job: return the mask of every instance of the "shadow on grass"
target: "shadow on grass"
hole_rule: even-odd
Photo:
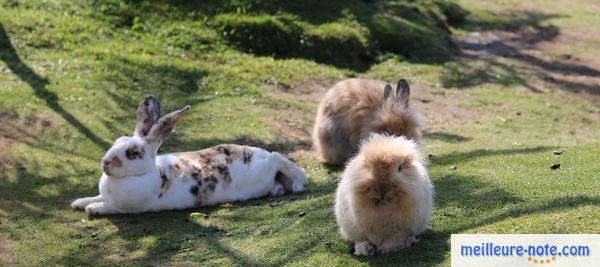
[[[431,132],[425,133],[423,137],[426,139],[438,140],[443,141],[449,143],[462,143],[471,140],[471,138],[462,136],[460,135],[442,132],[437,131],[439,132]]]
[[[77,173],[68,173],[57,175],[47,175],[42,172],[39,163],[24,158],[16,159],[12,169],[14,179],[9,179],[8,169],[0,172],[0,181],[3,185],[0,189],[0,193],[2,200],[0,203],[0,209],[6,210],[11,212],[11,219],[17,221],[25,220],[38,222],[44,220],[55,219],[60,221],[63,219],[54,216],[53,213],[56,209],[63,209],[68,207],[69,201],[81,196],[81,191],[90,191],[95,189],[76,186],[70,181],[69,177],[82,177],[91,176],[98,174],[99,170],[76,170]],[[56,188],[57,193],[53,194],[45,193],[44,188]],[[65,164],[74,164],[73,160],[67,160]],[[64,166],[56,165],[59,170],[64,170]]]
[[[106,53],[99,56],[106,64],[106,68],[110,69],[109,75],[104,76],[100,79],[113,83],[120,88],[134,88],[143,93],[162,93],[164,95],[157,95],[159,99],[176,96],[188,96],[197,92],[201,89],[200,84],[203,78],[208,74],[208,70],[200,69],[197,66],[191,67],[178,66],[167,61],[131,58],[124,56],[111,53]],[[160,90],[157,92],[148,91],[149,90]],[[121,104],[131,104],[129,103],[118,103]]]
[[[437,207],[444,210],[448,208],[464,210],[462,214],[454,214],[446,211],[438,216],[443,221],[450,221],[449,227],[429,230],[424,236],[422,241],[415,246],[399,252],[387,255],[379,255],[372,258],[357,258],[361,261],[379,266],[429,266],[440,263],[446,260],[450,249],[448,243],[451,234],[512,218],[520,216],[586,205],[599,205],[600,200],[585,196],[578,196],[567,198],[559,198],[539,203],[524,203],[524,200],[494,185],[483,182],[480,177],[472,176],[452,176],[444,177],[435,182],[437,197],[436,203]],[[277,266],[288,263],[300,261],[318,250],[321,244],[327,240],[338,239],[334,216],[331,210],[336,181],[329,180],[324,183],[308,189],[307,193],[297,196],[288,196],[299,200],[324,197],[324,201],[319,205],[310,207],[309,214],[321,213],[318,218],[313,218],[303,229],[324,228],[334,233],[330,235],[323,234],[321,238],[310,240],[303,240],[303,245],[276,261],[266,260],[260,260],[244,255],[244,253],[222,243],[224,238],[249,238],[244,234],[250,234],[258,229],[264,229],[272,233],[284,234],[298,231],[298,229],[284,223],[277,224],[272,218],[238,210],[222,217],[225,221],[242,224],[257,225],[255,229],[235,234],[231,237],[220,237],[210,238],[206,240],[218,254],[234,263],[246,266]],[[495,155],[521,153],[531,153],[545,149],[536,148],[528,150],[500,151],[489,153],[475,152],[471,157],[491,154]],[[349,244],[334,247],[326,253],[347,254],[351,247]],[[247,208],[256,204],[253,200],[249,202],[235,203],[231,208],[236,209]],[[271,252],[281,254],[287,249],[280,247],[274,247]],[[211,216],[218,208],[200,209]],[[290,239],[290,244],[294,244],[297,240]],[[291,213],[289,217],[294,217],[296,213]]]
[[[575,208],[581,206],[587,205],[600,206],[600,198],[592,196],[578,195],[579,196],[559,197],[539,203],[531,203],[519,205],[490,214],[480,219],[457,225],[454,231],[462,231],[489,224],[501,221],[508,218],[513,218],[540,213],[549,213],[554,211]]]
[[[534,12],[524,12],[512,14],[495,14],[496,19],[484,21],[472,21],[463,27],[472,32],[458,42],[462,55],[457,61],[447,64],[446,69],[441,78],[443,86],[461,89],[475,87],[487,83],[505,86],[518,85],[524,86],[534,93],[543,91],[531,83],[531,76],[535,77],[562,90],[577,92],[585,92],[591,94],[600,94],[600,89],[592,82],[586,80],[600,77],[600,70],[577,62],[567,55],[555,58],[549,58],[529,51],[535,49],[538,44],[552,41],[561,34],[561,29],[554,25],[546,23],[548,20],[563,17],[563,15]]]
[[[335,225],[330,223],[333,215],[330,205],[331,201],[330,195],[335,189],[336,181],[331,180],[315,185],[310,185],[306,192],[275,197],[268,197],[242,202],[237,202],[189,210],[160,212],[132,215],[110,215],[95,217],[93,219],[106,219],[119,229],[114,235],[127,241],[126,250],[133,251],[144,245],[142,239],[153,236],[157,241],[146,250],[146,256],[133,260],[139,264],[168,264],[175,255],[179,254],[198,262],[203,262],[217,258],[217,262],[246,266],[280,266],[290,262],[297,261],[310,254],[311,250],[323,243],[336,233]],[[313,232],[311,238],[292,238],[290,244],[284,248],[279,246],[269,246],[264,255],[274,255],[267,260],[258,258],[247,251],[238,249],[231,245],[232,240],[246,241],[256,238],[274,239],[282,233]],[[310,202],[309,207],[300,208],[308,214],[304,217],[298,217],[298,202]],[[191,212],[199,212],[207,217],[190,217]],[[112,262],[104,255],[96,255],[103,258],[102,262],[107,263]],[[299,226],[296,221],[303,221]],[[116,236],[109,236],[105,238],[113,238]]]
[[[499,187],[482,181],[480,177],[454,175],[441,178],[435,182],[436,192],[436,206],[434,210],[435,221],[433,225],[441,225],[441,227],[430,228],[424,235],[421,241],[414,246],[390,255],[378,255],[372,258],[361,258],[361,261],[377,266],[431,266],[449,260],[450,248],[450,235],[513,218],[541,213],[546,213],[588,205],[600,206],[600,199],[590,196],[559,197],[545,201],[529,203],[525,200],[515,196]]]
[[[125,111],[123,116],[111,116],[110,119],[100,118],[105,126],[112,130],[115,122],[126,122],[120,126],[126,126],[126,132],[130,134],[135,126],[136,113],[139,104],[147,95],[154,95],[161,100],[161,109],[163,113],[188,105],[194,106],[209,100],[213,92],[207,92],[202,85],[203,78],[210,73],[206,70],[193,67],[184,67],[164,61],[131,58],[111,53],[99,54],[106,68],[110,70],[98,79],[102,82],[106,82],[113,85],[117,90],[105,90],[105,92],[112,101],[118,105],[119,109]],[[177,106],[172,106],[174,102]],[[118,133],[122,131],[114,131]]]
[[[55,138],[43,138],[53,126],[51,122],[43,119],[38,119],[34,116],[27,117],[24,122],[20,121],[17,114],[13,114],[0,110],[0,140],[4,139],[19,142],[36,149],[44,150],[46,152],[64,156],[76,156],[90,160],[97,160],[90,157],[90,154],[75,148],[70,149],[65,146]],[[59,136],[59,140],[65,138],[65,142],[69,142],[69,135]],[[11,145],[9,141],[7,146]],[[8,149],[6,146],[4,149]]]
[[[449,242],[450,235],[468,229],[461,226],[465,222],[470,222],[469,228],[483,225],[483,222],[472,222],[469,218],[475,215],[479,215],[492,210],[500,208],[508,203],[519,202],[523,201],[509,192],[483,181],[480,177],[470,176],[452,175],[434,181],[436,196],[434,212],[435,220],[420,241],[414,246],[389,255],[378,255],[372,258],[361,258],[361,260],[377,266],[384,265],[411,266],[431,266],[442,262],[446,260],[450,251]],[[465,209],[469,212],[459,214],[445,213],[438,216],[439,210]],[[456,222],[449,227],[435,227],[441,224],[448,224],[448,220]],[[508,217],[496,217],[498,222]]]
[[[351,246],[343,241],[338,233],[332,208],[337,179],[324,179],[308,186],[306,192],[273,198],[265,198],[191,210],[159,212],[135,215],[111,215],[93,219],[107,220],[118,229],[112,234],[99,233],[99,241],[70,252],[65,257],[55,259],[56,263],[71,264],[78,263],[82,264],[89,263],[89,257],[94,258],[98,264],[117,264],[135,252],[144,251],[143,255],[129,259],[132,263],[157,265],[168,264],[175,258],[198,262],[210,261],[247,266],[277,266],[302,261],[314,254],[348,255]],[[427,266],[438,264],[447,260],[449,251],[449,236],[453,234],[516,217],[577,207],[584,205],[600,205],[600,199],[585,195],[562,197],[539,201],[528,201],[476,176],[449,175],[434,180],[437,196],[433,222],[421,241],[413,247],[388,255],[380,255],[370,258],[355,258],[360,261],[374,265]],[[5,176],[0,177],[3,184],[1,209],[11,212],[10,220],[23,221],[70,223],[50,211],[68,209],[68,200],[88,194],[97,189],[79,186],[67,180],[67,176],[48,177],[41,175],[39,167],[23,158],[14,175],[17,179],[9,179]],[[441,158],[445,164],[487,156],[538,152],[553,149],[544,147],[526,149],[498,150],[478,150]],[[45,194],[39,189],[53,183],[59,188],[58,197]],[[100,251],[112,251],[107,242],[119,237],[118,253],[107,255]],[[260,250],[255,254],[242,248],[250,243]],[[209,217],[190,217],[190,212],[199,212]],[[83,227],[76,232],[83,232],[84,238],[88,238],[86,232],[91,230]],[[94,170],[80,174],[84,176],[96,174]],[[306,211],[306,216],[298,217],[298,211]],[[327,248],[326,242],[334,244]],[[9,231],[9,236],[16,234]]]
[[[300,150],[310,150],[312,147],[312,143],[306,140],[288,139],[278,139],[271,141],[267,141],[244,135],[241,135],[232,139],[194,139],[190,140],[186,139],[181,139],[176,135],[170,135],[161,147],[166,151],[170,151],[174,152],[181,151],[191,151],[198,150],[221,144],[234,144],[252,146],[265,149],[266,150],[272,152],[276,151],[285,155]],[[164,154],[169,152],[160,152]]]
[[[537,146],[539,147],[523,148],[499,149],[478,149],[466,152],[461,152],[437,156],[430,160],[432,164],[445,165],[454,164],[469,161],[483,157],[503,155],[524,154],[528,154],[541,152],[550,151],[558,147]]]
[[[111,145],[98,137],[95,133],[82,123],[68,111],[63,108],[58,102],[58,96],[46,88],[49,83],[48,79],[40,76],[22,61],[12,44],[7,33],[1,23],[0,26],[0,59],[7,65],[9,69],[23,81],[29,84],[29,85],[33,90],[35,96],[44,101],[48,107],[58,114],[73,127],[80,131],[83,135],[102,149],[108,149]]]

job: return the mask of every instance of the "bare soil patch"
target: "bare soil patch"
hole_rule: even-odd
[[[280,134],[284,134],[289,137],[300,140],[305,139],[310,137],[310,133],[304,129],[301,128],[286,122],[278,120],[273,120],[270,124],[274,125],[277,129]]]
[[[267,95],[275,99],[288,99],[292,98],[304,102],[315,105],[315,109],[318,104],[327,91],[337,81],[312,81],[305,84],[297,85],[293,85],[283,88],[276,85],[266,84],[267,91]]]
[[[588,33],[569,30],[567,34],[557,27],[552,25],[545,26],[537,25],[535,26],[525,26],[512,30],[500,30],[478,31],[472,32],[459,40],[458,44],[465,56],[474,60],[484,61],[506,69],[515,71],[513,79],[523,81],[532,91],[546,93],[552,90],[562,90],[568,92],[570,96],[584,99],[600,104],[600,60],[579,55],[565,54],[550,56],[551,52],[590,38],[600,39]],[[500,59],[513,61],[515,66],[505,65]]]
[[[465,100],[465,96],[460,93],[448,91],[442,94],[436,92],[436,89],[425,84],[411,84],[411,106],[420,112],[424,114],[427,120],[426,127],[429,130],[443,129],[450,126],[470,122],[475,122],[482,117],[480,113],[460,106]],[[309,104],[314,107],[313,112],[289,111],[295,113],[294,117],[312,123],[314,122],[317,107],[322,98],[330,87],[338,81],[332,81],[331,84],[323,84],[319,82],[310,82],[305,85],[295,87],[295,90],[283,90],[274,86],[269,88],[267,95],[275,99],[288,99],[293,98]],[[308,131],[288,124],[285,122],[278,121],[273,123],[278,128],[281,133],[287,134],[297,139],[303,139],[310,138],[311,127]]]
[[[0,236],[0,265],[10,266],[12,262],[12,258],[10,254],[7,249],[7,243],[1,235]]]
[[[459,106],[466,101],[464,94],[446,90],[444,94],[435,93],[435,89],[423,84],[416,84],[411,86],[411,106],[426,116],[426,130],[438,130],[447,128],[453,125],[458,125],[475,122],[483,118],[482,113]]]
[[[4,153],[0,153],[0,174],[11,165],[9,152],[12,145],[16,142],[20,142],[31,143],[39,140],[38,136],[48,129],[54,127],[56,124],[50,116],[46,114],[36,114],[30,115],[24,118],[19,118],[18,114],[10,112],[0,109],[0,145]]]
[[[21,119],[17,114],[0,109],[0,142],[7,142],[7,143],[36,137],[36,135],[52,127],[56,124],[50,116],[46,114],[33,114]]]

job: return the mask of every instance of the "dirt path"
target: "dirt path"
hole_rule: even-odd
[[[533,92],[540,93],[545,93],[557,90],[569,92],[569,95],[588,100],[600,104],[600,59],[582,54],[557,52],[561,51],[568,51],[570,47],[579,42],[600,41],[600,31],[584,31],[574,28],[560,27],[548,22],[530,22],[530,23],[504,30],[488,30],[471,32],[457,41],[464,56],[472,60],[481,62],[490,69],[502,69],[514,76],[507,78],[520,81],[527,88]],[[541,13],[549,18],[549,14]]]
[[[12,259],[8,252],[6,248],[6,241],[2,238],[4,237],[0,236],[0,265],[5,266],[10,266],[12,261]]]

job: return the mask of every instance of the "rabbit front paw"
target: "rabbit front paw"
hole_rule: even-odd
[[[386,241],[380,246],[377,249],[378,252],[383,254],[397,251],[411,246],[415,243],[419,241],[415,236],[409,236],[405,238],[404,238],[399,241],[391,239],[389,239]]]
[[[284,195],[285,193],[284,187],[279,183],[275,183],[275,184],[271,190],[270,193],[271,196],[277,196]]]
[[[92,197],[80,198],[76,200],[71,203],[71,207],[74,209],[83,209],[90,204],[93,203],[102,201],[102,197],[100,196],[95,196],[97,197]]]
[[[115,213],[117,212],[105,203],[107,202],[95,202],[86,206],[85,209],[86,212],[91,215],[99,215]]]
[[[355,244],[355,249],[354,254],[357,256],[370,256],[374,255],[376,250],[374,245],[367,241],[363,241]]]

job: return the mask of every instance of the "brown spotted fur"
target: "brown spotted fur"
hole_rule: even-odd
[[[199,205],[213,193],[218,183],[221,184],[226,188],[231,184],[232,179],[227,165],[238,159],[245,164],[250,164],[253,153],[251,147],[231,144],[224,144],[213,147],[197,151],[177,153],[173,154],[179,158],[179,160],[168,166],[167,170],[161,170],[161,177],[163,181],[162,191],[158,194],[160,198],[169,188],[169,179],[193,179],[197,183],[190,188],[190,192],[198,198]]]
[[[115,167],[122,167],[123,165],[122,161],[121,160],[118,156],[114,156],[111,160],[111,165]]]
[[[141,136],[146,136],[150,130],[151,126],[159,119],[160,115],[160,102],[156,97],[150,96],[140,103],[137,114],[137,123],[136,127],[134,131],[134,135]]]

